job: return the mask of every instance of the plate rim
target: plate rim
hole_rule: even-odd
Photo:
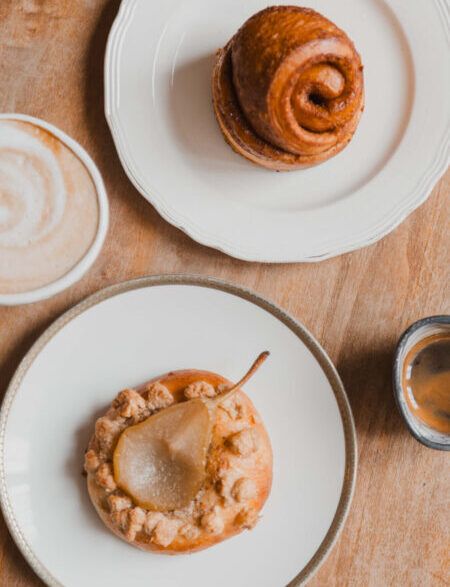
[[[400,225],[408,216],[425,202],[450,163],[450,119],[443,123],[444,131],[434,145],[435,156],[431,164],[423,170],[414,187],[405,197],[402,206],[398,205],[382,218],[373,223],[370,230],[364,235],[359,235],[352,243],[325,245],[323,252],[310,256],[294,252],[288,256],[284,254],[260,254],[248,247],[218,238],[215,234],[206,232],[192,218],[188,218],[171,206],[152,185],[148,190],[138,180],[133,159],[121,134],[118,112],[119,96],[119,88],[116,82],[120,70],[118,62],[125,32],[137,4],[139,0],[122,0],[117,14],[109,33],[106,47],[104,65],[104,106],[105,116],[112,135],[116,150],[123,168],[131,182],[138,191],[157,211],[166,221],[182,231],[195,241],[205,246],[212,247],[237,259],[255,262],[271,263],[316,262],[324,260],[366,247],[379,241]],[[432,4],[438,14],[448,46],[450,44],[450,11],[443,0],[433,0]]]
[[[100,303],[121,294],[131,291],[155,286],[176,285],[186,285],[214,289],[239,297],[256,305],[271,314],[291,330],[305,345],[317,360],[333,391],[338,407],[343,429],[345,449],[345,475],[337,508],[330,526],[320,545],[310,560],[289,583],[286,587],[299,587],[312,577],[330,553],[342,530],[349,512],[355,488],[357,468],[357,443],[354,419],[348,398],[338,372],[326,352],[315,338],[303,325],[280,306],[261,295],[247,288],[229,281],[211,277],[191,274],[162,274],[128,280],[102,289],[89,296],[68,310],[53,322],[35,342],[22,359],[7,388],[0,411],[0,506],[7,526],[11,536],[28,563],[37,575],[50,587],[65,587],[51,573],[35,554],[22,533],[9,499],[6,480],[4,455],[6,430],[9,414],[16,395],[29,368],[50,340],[67,324],[87,310]]]

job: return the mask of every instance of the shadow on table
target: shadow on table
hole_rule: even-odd
[[[0,403],[2,401],[10,382],[22,359],[39,337],[50,325],[54,321],[56,317],[52,315],[35,327],[27,332],[18,342],[15,346],[8,345],[9,350],[0,365]],[[5,307],[3,311],[12,311]],[[19,305],[16,310],[20,311],[21,307]],[[0,307],[0,313],[2,310]]]
[[[108,0],[105,5],[96,23],[86,51],[86,61],[84,69],[85,84],[84,88],[85,100],[84,106],[85,110],[85,118],[95,150],[94,158],[100,167],[113,169],[121,167],[104,113],[104,80],[103,69],[106,46],[109,33],[122,0]]]
[[[396,406],[392,388],[392,367],[395,344],[387,342],[377,347],[358,350],[348,350],[337,362],[337,368],[347,393],[352,408],[358,437],[362,434],[373,437],[377,437],[381,440],[389,436],[410,436]]]
[[[11,538],[6,538],[8,531],[2,514],[0,514],[0,539],[2,546],[2,577],[6,582],[2,584],[6,587],[10,585],[21,585],[29,587],[45,587],[45,585],[33,571],[29,565],[25,561],[21,553],[15,543]],[[12,579],[11,583],[7,582],[9,577]],[[20,583],[16,580],[20,577]]]

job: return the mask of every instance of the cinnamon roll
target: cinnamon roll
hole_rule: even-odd
[[[258,165],[275,170],[290,170],[310,167],[326,160],[340,152],[350,141],[358,125],[364,106],[363,68],[359,54],[346,34],[330,21],[312,9],[289,6],[277,6],[264,9],[247,20],[225,47],[217,52],[213,75],[213,97],[215,113],[224,137],[235,151]]]

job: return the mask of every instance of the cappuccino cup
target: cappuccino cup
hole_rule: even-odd
[[[0,305],[15,305],[33,302],[47,298],[65,289],[80,279],[94,262],[100,251],[106,235],[108,223],[108,202],[103,182],[97,167],[86,152],[79,144],[53,125],[30,116],[15,114],[0,114]]]

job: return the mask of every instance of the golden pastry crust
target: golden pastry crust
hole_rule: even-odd
[[[305,168],[322,162],[337,154],[349,143],[358,125],[364,106],[363,68],[360,57],[348,36],[330,21],[313,10],[294,6],[275,6],[264,9],[250,18],[224,47],[217,52],[212,84],[215,113],[224,137],[235,151],[258,165],[275,170],[289,170]]]
[[[124,390],[115,398],[106,414],[96,422],[95,430],[85,455],[85,467],[90,498],[105,525],[120,538],[141,549],[166,554],[191,553],[211,546],[254,526],[270,491],[272,479],[272,452],[269,438],[261,419],[251,401],[243,392],[239,391],[218,408],[208,459],[206,481],[193,501],[183,509],[167,512],[152,512],[136,506],[131,498],[115,482],[112,463],[113,453],[122,430],[145,419],[154,413],[172,404],[203,395],[210,398],[213,390],[218,393],[232,384],[220,375],[206,371],[184,370],[169,373],[153,380],[135,390]]]

